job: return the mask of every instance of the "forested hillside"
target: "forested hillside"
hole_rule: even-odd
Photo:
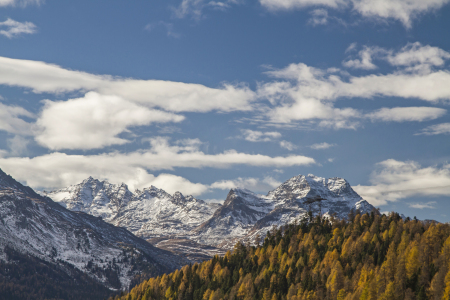
[[[268,299],[273,300],[296,299],[450,299],[450,225],[406,219],[402,220],[398,214],[381,215],[373,214],[349,216],[349,221],[341,220],[321,220],[317,218],[314,222],[291,225],[275,230],[268,234],[261,246],[256,247],[247,245],[237,244],[232,252],[228,252],[224,257],[215,257],[209,261],[184,267],[170,274],[153,278],[132,289],[130,293],[114,299],[203,299],[207,300],[220,299]]]

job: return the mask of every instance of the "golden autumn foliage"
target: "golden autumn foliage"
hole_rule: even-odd
[[[361,300],[390,299],[395,300],[450,299],[450,225],[399,218],[398,214],[383,215],[374,214],[352,215],[350,221],[333,219],[329,220],[316,218],[314,222],[288,225],[268,233],[262,245],[257,247],[239,243],[223,257],[216,256],[211,260],[185,267],[172,273],[149,279],[131,290],[128,294],[113,299],[132,300],[168,299],[205,300],[223,299],[250,300],[256,299],[273,300],[333,299],[346,300]]]

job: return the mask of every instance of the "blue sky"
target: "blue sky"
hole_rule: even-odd
[[[450,119],[448,110],[450,97],[450,0],[390,0],[262,0],[78,1],[0,0],[0,168],[19,180],[39,190],[50,190],[78,183],[89,176],[117,183],[125,182],[133,189],[154,185],[173,193],[177,190],[208,200],[223,200],[231,187],[244,187],[264,194],[291,177],[299,174],[346,178],[359,194],[385,212],[393,210],[412,216],[448,221],[450,186]]]

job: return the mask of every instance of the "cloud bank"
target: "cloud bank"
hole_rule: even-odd
[[[241,165],[257,167],[273,167],[278,168],[296,166],[305,166],[315,164],[314,158],[298,155],[273,157],[259,154],[249,154],[230,150],[216,154],[208,154],[199,150],[199,145],[194,143],[169,144],[169,138],[159,137],[149,139],[150,149],[126,153],[115,152],[92,155],[73,155],[57,152],[32,158],[24,157],[18,157],[0,158],[0,164],[3,170],[19,180],[34,188],[56,189],[77,183],[90,176],[98,178],[108,179],[114,182],[124,182],[133,187],[145,187],[154,178],[146,171],[172,170],[176,168],[227,168],[237,165]]]
[[[377,206],[386,204],[390,201],[397,201],[408,197],[419,196],[450,196],[450,165],[446,164],[441,167],[434,166],[426,167],[421,167],[417,162],[411,161],[404,162],[391,159],[378,163],[378,170],[372,173],[370,182],[373,184],[370,186],[365,186],[359,185],[354,187],[355,191],[372,204]]]
[[[35,93],[46,93],[57,94],[71,92],[83,92],[94,91],[103,95],[114,95],[149,108],[158,108],[173,112],[202,112],[219,111],[223,112],[240,111],[249,111],[253,109],[252,102],[256,101],[254,92],[245,86],[226,84],[219,88],[210,88],[203,85],[157,80],[146,80],[119,78],[106,75],[95,75],[84,72],[65,69],[59,66],[38,61],[24,60],[0,57],[0,84],[10,86],[29,88]]]

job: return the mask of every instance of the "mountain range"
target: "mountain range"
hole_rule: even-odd
[[[75,211],[81,211],[99,217],[116,226],[124,227],[136,235],[151,242],[157,246],[179,253],[192,251],[205,256],[222,253],[226,250],[231,249],[238,240],[253,242],[257,237],[261,238],[275,226],[281,226],[288,223],[298,222],[308,216],[308,211],[312,211],[314,215],[321,213],[326,217],[333,216],[344,219],[352,209],[370,213],[374,208],[353,190],[348,182],[340,177],[327,179],[311,175],[298,175],[288,180],[266,195],[259,195],[245,189],[236,188],[230,190],[223,205],[203,201],[190,196],[183,196],[179,191],[172,195],[153,186],[132,193],[125,184],[116,185],[90,177],[79,184],[44,194],[68,209]],[[310,199],[323,199],[312,203]],[[204,250],[205,246],[213,246]],[[183,247],[183,251],[176,250]],[[196,257],[187,255],[192,259]]]

